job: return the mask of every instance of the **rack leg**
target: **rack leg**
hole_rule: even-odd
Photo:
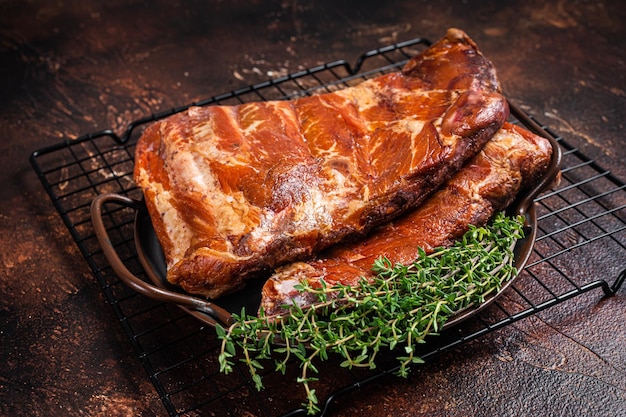
[[[624,269],[619,275],[611,287],[603,287],[603,290],[605,294],[609,296],[611,295],[615,295],[622,285],[626,279],[626,269]]]

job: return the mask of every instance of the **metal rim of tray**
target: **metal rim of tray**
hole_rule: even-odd
[[[225,299],[225,305],[220,299],[212,301],[188,293],[176,286],[169,284],[166,279],[161,250],[153,230],[143,201],[112,193],[98,195],[93,201],[91,207],[91,215],[96,234],[105,255],[112,268],[121,280],[132,289],[141,294],[159,301],[175,304],[202,322],[212,327],[219,324],[226,327],[232,323],[231,312],[239,312],[242,306],[247,306],[246,312],[256,311],[255,305],[256,291],[260,298],[260,286],[251,285]],[[561,160],[561,151],[555,140],[547,135],[542,135],[550,142],[552,149],[551,163],[546,172],[534,187],[521,194],[507,210],[510,214],[519,214],[525,217],[525,237],[518,241],[515,248],[515,259],[514,264],[519,274],[523,269],[531,254],[536,236],[537,218],[533,200],[554,181],[558,174]],[[146,281],[129,271],[111,244],[102,216],[102,206],[109,203],[118,204],[136,210],[134,226],[134,240],[139,259],[150,281]],[[446,322],[444,329],[456,325],[486,308],[515,281],[514,277],[502,285],[499,291],[479,305],[464,309]],[[524,119],[520,110],[510,104],[511,110],[521,121],[524,127],[540,135],[543,131],[529,118]]]

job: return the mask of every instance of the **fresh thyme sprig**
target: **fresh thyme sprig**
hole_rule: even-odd
[[[399,375],[407,376],[411,364],[424,362],[416,354],[416,345],[425,342],[426,335],[437,335],[448,319],[468,307],[482,303],[486,297],[497,292],[503,284],[517,273],[514,263],[513,249],[517,240],[523,236],[523,217],[508,217],[499,212],[486,227],[470,227],[469,231],[451,247],[439,248],[429,255],[420,249],[418,259],[411,265],[392,264],[387,258],[380,258],[373,265],[374,279],[361,279],[358,286],[337,285],[329,287],[323,282],[320,288],[314,288],[304,282],[299,285],[298,290],[314,293],[319,302],[307,307],[289,306],[289,313],[279,317],[268,317],[261,313],[258,317],[247,315],[245,310],[233,315],[234,323],[227,329],[217,325],[217,333],[222,342],[219,360],[221,372],[230,373],[233,369],[238,348],[243,356],[240,360],[246,364],[257,389],[262,389],[263,385],[259,370],[263,369],[262,360],[274,358],[276,370],[284,374],[291,358],[295,357],[301,368],[301,373],[297,381],[303,384],[307,400],[306,407],[310,414],[320,411],[316,394],[310,383],[318,379],[311,375],[319,373],[313,360],[326,360],[331,352],[343,357],[342,367],[376,367],[376,355],[384,348],[390,350],[398,349]]]

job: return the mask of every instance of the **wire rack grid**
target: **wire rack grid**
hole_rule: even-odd
[[[236,368],[234,373],[227,375],[220,373],[217,358],[220,346],[214,331],[174,305],[154,301],[132,291],[116,277],[103,255],[91,224],[90,203],[100,193],[115,193],[138,199],[142,196],[132,180],[134,146],[142,130],[151,122],[184,110],[192,105],[235,104],[259,100],[286,99],[344,87],[399,68],[413,55],[430,44],[426,39],[416,39],[367,52],[353,65],[340,60],[143,118],[130,124],[122,135],[106,130],[86,135],[76,140],[69,140],[32,152],[31,163],[56,209],[63,220],[117,316],[169,415],[225,415],[294,416],[307,414],[301,405],[303,394],[294,374],[283,376],[272,371],[272,365],[266,366],[264,384],[272,394],[256,390],[245,369]],[[519,320],[598,288],[606,295],[615,294],[626,275],[626,184],[536,120],[521,112],[512,115],[512,122],[538,125],[544,134],[556,138],[563,151],[561,183],[558,187],[539,196],[536,202],[538,217],[538,233],[533,252],[526,268],[502,297],[480,315],[426,344],[419,353],[425,360]],[[396,361],[383,359],[376,370],[349,370],[342,368],[332,358],[320,368],[320,380],[331,380],[333,384],[319,387],[318,393],[325,416],[341,396],[397,371]],[[105,216],[111,242],[129,270],[140,277],[146,276],[137,257],[134,240],[134,211],[120,207],[107,209]]]

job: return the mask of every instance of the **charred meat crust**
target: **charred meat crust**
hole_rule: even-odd
[[[234,106],[194,107],[153,124],[144,133],[137,144],[134,178],[144,193],[146,204],[167,261],[167,278],[187,291],[215,298],[241,288],[247,279],[283,264],[308,257],[327,247],[351,237],[364,235],[377,226],[420,204],[482,147],[507,119],[508,109],[493,66],[463,32],[451,28],[443,39],[410,60],[401,72],[386,74],[342,90],[293,100],[250,103]]]

